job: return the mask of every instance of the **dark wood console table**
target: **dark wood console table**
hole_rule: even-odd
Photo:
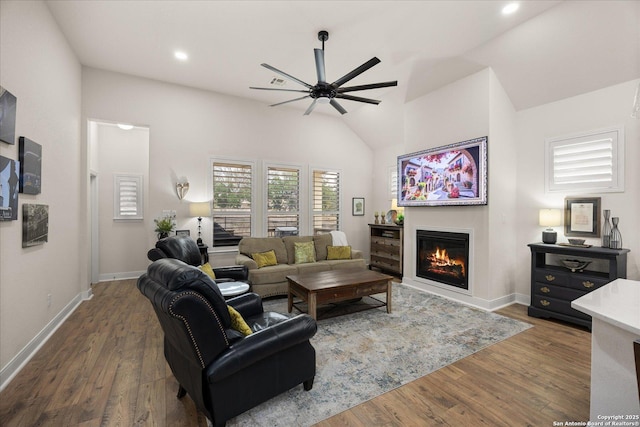
[[[552,318],[573,323],[591,328],[591,317],[570,307],[572,301],[618,278],[626,278],[626,270],[628,249],[613,249],[598,247],[586,247],[564,246],[553,244],[534,243],[528,245],[531,250],[531,301],[528,311],[529,316],[543,318]],[[549,264],[547,257],[549,253],[570,258],[591,259],[600,259],[608,261],[608,272],[585,270],[573,272],[566,267]]]

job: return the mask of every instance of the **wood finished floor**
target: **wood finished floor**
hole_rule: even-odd
[[[176,399],[177,384],[164,360],[162,352],[162,334],[150,304],[136,289],[134,279],[95,284],[93,299],[82,303],[0,395],[0,426],[206,426],[206,421],[189,398]],[[525,306],[513,305],[499,311],[503,315],[531,323],[534,327],[511,338],[491,346],[457,362],[317,424],[321,427],[410,426],[552,426],[554,421],[587,421],[589,416],[590,358],[590,333],[585,329],[553,321],[529,318]]]

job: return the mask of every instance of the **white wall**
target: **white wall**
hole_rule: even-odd
[[[17,97],[16,136],[25,136],[42,145],[42,192],[37,195],[20,194],[18,221],[0,222],[0,368],[0,388],[36,346],[50,333],[53,326],[80,301],[80,295],[88,291],[86,222],[84,215],[84,184],[82,170],[80,135],[81,67],[51,16],[48,9],[42,2],[2,1],[0,5],[0,83]],[[22,207],[24,203],[49,204],[49,228],[48,243],[25,249],[21,247],[22,231]],[[18,145],[0,144],[0,155],[18,160]],[[51,307],[47,303],[47,294],[51,294]]]
[[[141,174],[143,178],[143,200],[148,201],[147,195],[149,184],[149,129],[137,127],[130,130],[123,130],[112,124],[99,123],[96,127],[97,172],[99,187],[99,274],[100,280],[110,280],[131,277],[139,277],[145,269],[139,267],[147,265],[147,236],[150,228],[154,228],[153,220],[147,214],[144,220],[114,221],[114,174]],[[148,203],[143,204],[143,214],[147,209]]]
[[[238,158],[290,163],[342,170],[343,229],[348,235],[350,244],[357,249],[368,250],[368,237],[367,218],[351,216],[351,198],[359,195],[371,201],[371,183],[373,158],[371,149],[338,118],[317,114],[306,116],[288,109],[271,108],[264,104],[223,95],[90,68],[83,68],[83,116],[87,119],[107,120],[113,122],[125,122],[148,126],[150,130],[149,165],[148,219],[160,216],[163,210],[176,210],[178,229],[190,229],[194,236],[197,232],[197,220],[188,216],[189,202],[210,200],[210,158],[215,157]],[[191,185],[187,196],[180,202],[175,193],[175,184],[178,177],[187,177]],[[211,244],[211,222],[203,219],[203,236],[205,243]],[[155,243],[156,237],[151,224],[147,230],[146,244],[149,248]],[[132,255],[133,248],[121,248],[123,257]],[[147,261],[129,268],[145,269]],[[212,262],[216,264],[216,257],[212,255]]]
[[[517,157],[517,180],[518,184],[516,220],[517,236],[517,292],[528,296],[530,255],[527,244],[541,241],[541,227],[537,226],[538,209],[548,207],[563,208],[565,196],[601,197],[602,209],[610,209],[613,216],[620,216],[620,228],[623,238],[623,246],[631,250],[628,255],[627,278],[640,281],[640,167],[640,119],[632,119],[630,115],[634,94],[640,80],[635,80],[563,100],[518,112],[517,117],[518,150]],[[567,135],[623,124],[625,131],[625,191],[621,193],[588,193],[576,192],[547,194],[544,189],[544,156],[545,138]],[[557,227],[559,242],[566,241],[562,227]],[[600,239],[586,239],[588,244],[599,245]]]

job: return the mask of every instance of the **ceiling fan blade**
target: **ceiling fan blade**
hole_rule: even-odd
[[[310,89],[314,87],[292,76],[265,63],[260,64],[266,68],[281,75],[298,83]]]
[[[254,87],[250,87],[250,89],[262,90],[277,91],[299,92],[302,93],[310,93],[310,91],[306,90],[285,89],[277,88],[270,88]]]
[[[339,112],[343,115],[347,113],[347,112],[335,99],[331,99],[330,102],[331,105]]]
[[[310,114],[313,110],[315,107],[317,103],[317,99],[314,99],[310,106],[308,108],[305,112],[304,114],[305,116]]]
[[[324,55],[324,51],[321,49],[314,49],[316,69],[317,72],[318,82],[326,82],[325,68]]]
[[[338,93],[335,97],[338,98],[355,101],[361,102],[378,105],[378,104],[382,101],[373,99],[354,96],[350,95],[346,95]]]
[[[397,86],[398,82],[396,81],[391,81],[387,82],[377,83],[371,84],[367,84],[363,85],[346,87],[342,88],[337,88],[335,92],[341,93],[355,91],[372,89],[388,87]]]
[[[348,81],[354,78],[381,62],[377,57],[375,57],[363,64],[344,76],[337,80],[331,84],[335,88],[339,87]]]
[[[282,102],[270,105],[272,107],[277,106],[291,102],[292,102],[304,99],[310,97],[308,96],[305,96],[297,98]]]

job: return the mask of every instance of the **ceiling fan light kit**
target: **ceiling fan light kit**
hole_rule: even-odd
[[[299,79],[265,63],[260,65],[280,75],[305,87],[305,90],[270,88],[250,87],[250,89],[306,93],[306,95],[269,106],[277,106],[311,97],[312,102],[303,115],[309,115],[313,110],[317,104],[331,104],[340,114],[345,114],[348,112],[338,103],[337,99],[342,99],[378,105],[381,101],[374,99],[344,94],[349,92],[396,86],[398,81],[393,81],[346,87],[341,87],[346,83],[381,62],[376,56],[332,83],[327,83],[325,72],[324,49],[324,42],[329,39],[329,33],[323,30],[318,33],[318,38],[322,43],[322,49],[314,49],[315,63],[318,82],[313,86]]]

